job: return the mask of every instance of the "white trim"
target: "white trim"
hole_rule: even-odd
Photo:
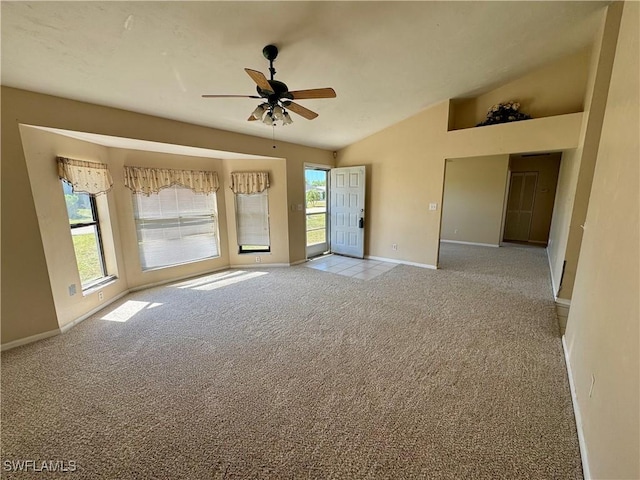
[[[571,300],[556,297],[555,299],[555,303],[560,306],[568,308],[570,308],[571,304]]]
[[[57,329],[48,331],[37,334],[19,339],[0,345],[0,351],[4,351],[28,344],[40,340],[54,336],[59,335],[61,332],[59,328]]]
[[[305,263],[309,261],[308,259],[305,259],[301,260],[289,263],[289,266],[294,266]]]
[[[304,169],[308,168],[313,169],[329,171],[333,168],[336,168],[333,166],[325,164],[315,163],[304,162]]]
[[[279,267],[277,268],[284,267],[288,267],[291,265],[288,263],[257,263],[253,264],[242,264],[230,265],[229,269],[241,269],[256,268]]]
[[[549,247],[547,245],[547,248],[545,248],[547,255],[548,262],[550,270],[550,274],[552,287],[552,293],[555,299],[557,300],[557,293],[559,292],[557,286],[556,286],[554,277],[553,272],[553,266],[551,260],[549,251]]]
[[[488,247],[493,247],[497,248],[501,246],[498,244],[491,244],[483,243],[471,242],[461,241],[449,240],[441,239],[440,241],[444,243],[460,244],[467,245],[479,246]]]
[[[128,289],[103,303],[97,307],[86,313],[74,320],[60,327],[61,333],[65,333],[73,327],[80,323],[119,299],[130,293]]]
[[[577,430],[583,473],[583,477],[587,480],[591,479],[586,443],[582,423],[581,415],[574,383],[568,349],[566,342],[566,338],[563,334],[562,339],[562,343],[569,382],[573,407]]]
[[[364,258],[368,259],[375,260],[392,263],[409,265],[412,266],[436,270],[437,268],[436,266],[432,265],[413,262],[395,259],[368,255],[366,254]]]

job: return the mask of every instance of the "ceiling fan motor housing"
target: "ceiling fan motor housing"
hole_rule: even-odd
[[[293,100],[293,96],[289,93],[287,85],[285,83],[275,80],[267,80],[272,89],[272,92],[267,91],[257,86],[256,89],[259,95],[267,100],[270,104],[274,105],[280,100],[284,99],[289,100]]]

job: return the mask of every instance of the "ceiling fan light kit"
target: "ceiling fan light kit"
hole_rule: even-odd
[[[264,100],[249,116],[248,121],[260,120],[268,126],[276,126],[278,121],[283,125],[294,123],[287,109],[309,120],[316,118],[318,114],[292,101],[294,100],[307,99],[336,98],[336,92],[331,88],[323,88],[294,91],[289,91],[286,84],[274,79],[276,71],[273,64],[279,52],[275,45],[268,45],[263,48],[263,55],[269,62],[270,81],[261,72],[246,68],[246,72],[256,84],[256,89],[259,96],[252,95],[248,96],[236,95],[201,95],[205,98],[253,98]]]

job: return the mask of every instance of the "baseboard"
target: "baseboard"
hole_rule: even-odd
[[[119,294],[103,303],[97,307],[88,312],[84,314],[78,318],[60,327],[61,333],[65,333],[73,327],[95,314],[131,292],[129,290],[125,290]]]
[[[545,249],[550,271],[550,275],[552,288],[552,292],[553,296],[557,299],[557,294],[559,291],[556,285],[555,280],[553,274],[553,267],[550,256],[549,252],[549,248],[548,247]]]
[[[305,259],[302,259],[304,260],[301,260],[289,263],[289,266],[294,266],[302,264],[307,262],[309,260]]]
[[[254,264],[246,264],[230,265],[229,269],[243,269],[264,268],[268,268],[275,267],[279,268],[284,267],[288,267],[291,265],[288,263],[256,263]]]
[[[0,345],[0,351],[4,351],[8,350],[31,343],[47,338],[61,334],[60,328],[53,330],[26,337],[16,340]]]
[[[566,343],[565,336],[562,336],[562,343],[569,382],[574,413],[578,437],[584,479],[589,480],[592,478],[590,472],[585,438],[582,425],[582,421],[575,388],[568,349]]]
[[[501,245],[497,244],[491,244],[483,243],[471,242],[461,241],[449,240],[441,239],[440,242],[447,243],[455,244],[470,245],[475,246],[492,247],[497,248]]]
[[[47,338],[63,333],[65,333],[75,326],[126,295],[130,293],[154,287],[168,284],[213,273],[224,270],[227,270],[231,267],[225,266],[203,273],[194,274],[159,282],[133,287],[120,293],[114,297],[108,300],[97,307],[68,323],[62,326],[57,329],[30,336],[0,345],[0,351],[4,351],[41,340]],[[266,265],[257,264],[255,267],[273,265],[273,264],[264,264]],[[288,264],[274,264],[280,266],[289,266]],[[247,268],[246,266],[241,268]],[[254,267],[254,265],[249,266]]]
[[[364,258],[368,259],[381,261],[386,262],[399,264],[403,264],[417,267],[431,269],[437,269],[437,267],[433,265],[419,263],[401,260],[383,257],[367,255]]]

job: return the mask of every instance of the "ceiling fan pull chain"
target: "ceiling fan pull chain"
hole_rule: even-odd
[[[275,124],[273,124],[272,127],[272,140],[273,144],[272,148],[275,149],[276,149],[275,140]]]

